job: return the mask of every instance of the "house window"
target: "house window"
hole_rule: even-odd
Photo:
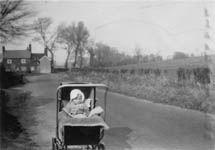
[[[24,66],[22,66],[21,69],[21,71],[26,71],[28,69]]]
[[[12,59],[7,59],[7,64],[12,64]]]
[[[35,67],[33,66],[31,66],[31,71],[35,71]]]
[[[20,69],[19,67],[16,67],[16,70],[17,72],[21,70]]]
[[[21,63],[24,64],[26,63],[26,59],[21,59]]]
[[[11,70],[8,68],[6,68],[6,72],[10,72]]]

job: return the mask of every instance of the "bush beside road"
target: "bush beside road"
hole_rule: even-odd
[[[33,149],[32,147],[34,144],[27,133],[26,132],[19,119],[26,115],[25,112],[26,111],[25,106],[26,94],[21,91],[17,90],[14,90],[11,88],[19,85],[23,85],[25,83],[23,74],[12,72],[5,72],[5,68],[1,64],[0,66],[0,81],[1,79],[0,86],[0,136],[1,138],[0,149],[5,149],[9,150],[18,149]]]

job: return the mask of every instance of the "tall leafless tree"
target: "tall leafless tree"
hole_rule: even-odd
[[[63,46],[67,53],[67,54],[64,66],[67,70],[68,68],[69,59],[73,50],[75,45],[74,42],[75,36],[74,32],[75,28],[74,30],[75,25],[74,24],[67,26],[64,24],[60,24],[58,27],[57,32],[58,30],[58,43],[65,46]]]
[[[141,53],[141,48],[137,46],[136,45],[134,52],[135,50],[135,56],[134,56],[136,59],[137,63],[140,63],[143,56]]]
[[[24,36],[26,36],[27,31],[29,31],[30,27],[29,19],[37,13],[31,9],[30,11],[29,7],[28,3],[27,3],[22,0],[1,0],[0,3],[0,42],[7,42],[19,37]]]
[[[54,66],[54,51],[56,44],[56,43],[58,36],[57,31],[51,32],[52,19],[48,17],[43,17],[45,18],[38,18],[38,19],[34,21],[34,29],[38,35],[34,39],[34,41],[37,41],[43,44],[46,53],[48,51],[51,55],[51,68],[53,72]]]
[[[84,46],[86,46],[87,41],[89,37],[89,32],[85,25],[84,26],[84,22],[80,21],[81,22],[78,22],[77,26],[74,27],[75,38],[74,40],[75,48],[74,53],[75,51],[75,59],[73,65],[73,67],[77,67],[76,66],[78,55],[79,53],[80,55],[80,67],[82,67],[83,59]]]
[[[67,58],[65,63],[65,67],[69,67],[67,65],[71,53],[74,52],[74,58],[73,67],[76,67],[78,60],[78,56],[80,59],[80,67],[82,67],[83,61],[83,54],[88,40],[89,34],[88,30],[86,27],[83,22],[78,22],[78,24],[73,23],[67,26],[63,24],[61,24],[58,28],[58,41],[62,44],[63,42],[66,46],[67,44]]]
[[[93,39],[90,39],[87,44],[86,48],[90,56],[89,66],[92,67],[95,65],[95,57],[96,53],[95,55],[96,51],[96,45]]]

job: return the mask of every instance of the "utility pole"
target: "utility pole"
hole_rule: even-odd
[[[215,42],[214,38],[215,36],[213,36],[214,32],[215,32],[214,28],[212,24],[213,15],[210,14],[212,13],[210,13],[208,8],[206,6],[204,9],[205,25],[205,31],[204,35],[205,43],[204,51],[205,55],[205,61],[206,61],[211,72],[210,77],[211,82],[211,86],[215,86]],[[214,16],[215,18],[215,13]],[[215,19],[214,20],[215,22]]]
[[[205,8],[204,9],[205,24],[205,30],[204,37],[205,41],[204,48],[204,57],[205,61],[208,61],[208,51],[210,51],[210,39],[211,41],[210,32],[210,28],[209,15],[207,7]]]
[[[206,56],[205,58],[207,58],[207,61],[211,59],[210,58],[209,56],[210,56],[214,54],[215,54],[215,42],[214,38],[215,36],[214,34],[215,30],[212,23],[214,21],[215,23],[215,15],[214,13],[214,17],[213,19],[213,15],[212,15],[207,7],[204,8],[205,25],[205,30],[204,37],[205,41],[204,46],[204,52]]]

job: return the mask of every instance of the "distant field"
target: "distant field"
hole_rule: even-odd
[[[201,67],[205,67],[207,66],[207,62],[205,61],[204,57],[193,57],[189,58],[176,60],[168,60],[156,62],[143,63],[139,64],[124,65],[124,66],[111,67],[108,69],[133,69],[148,68],[153,69],[170,70],[174,70],[180,68],[178,67],[189,68]]]
[[[190,58],[174,60],[168,60],[156,62],[143,63],[139,64],[134,64],[121,66],[111,67],[107,68],[110,70],[123,70],[121,69],[128,70],[133,70],[146,69],[150,69],[155,70],[153,69],[158,69],[162,72],[160,73],[164,73],[166,77],[174,79],[178,78],[177,77],[177,72],[178,68],[185,68],[189,69],[196,68],[204,68],[208,67],[208,61],[206,61],[204,57],[192,57]],[[213,55],[211,56],[215,57],[215,55]]]

